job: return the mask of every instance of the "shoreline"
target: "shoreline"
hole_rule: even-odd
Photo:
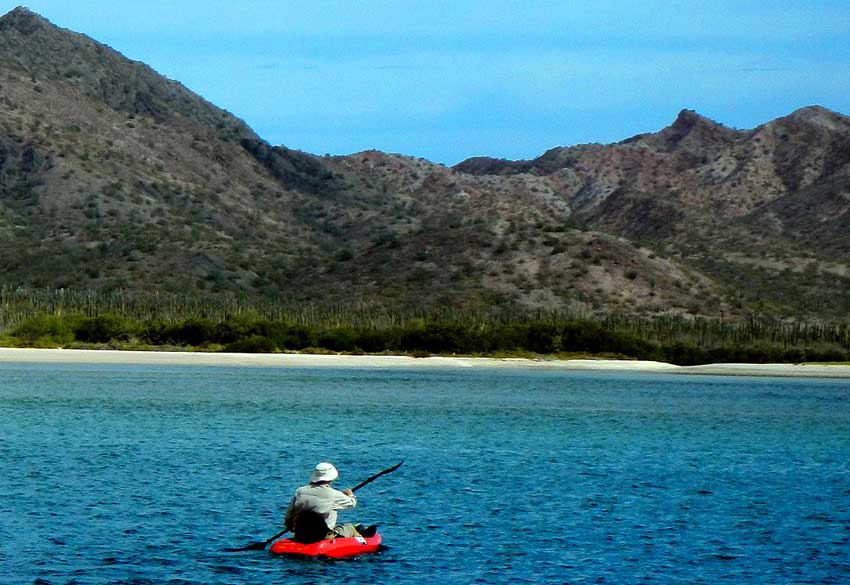
[[[584,371],[735,376],[832,378],[850,378],[850,365],[756,364],[711,364],[695,366],[681,366],[660,362],[632,360],[580,359],[559,360],[514,358],[447,357],[439,356],[416,358],[411,356],[299,354],[291,353],[269,354],[110,350],[37,349],[27,348],[0,348],[0,363],[85,364],[250,367],[310,368],[316,367],[351,368],[465,369],[470,368],[495,369],[523,369],[561,371]]]

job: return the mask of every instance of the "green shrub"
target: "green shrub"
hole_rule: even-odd
[[[108,314],[84,319],[75,328],[74,333],[76,340],[91,343],[105,343],[114,340],[125,341],[139,329],[134,322],[117,315]]]
[[[506,324],[493,328],[489,328],[487,332],[481,335],[482,341],[481,346],[479,351],[487,353],[495,351],[513,351],[525,348],[527,343],[528,335],[527,328],[519,324]]]
[[[339,352],[349,352],[357,349],[357,336],[353,328],[349,327],[337,327],[321,332],[318,337],[318,344],[324,348]]]
[[[293,350],[301,350],[316,344],[315,334],[310,328],[303,326],[286,326],[281,329],[279,333],[276,333],[275,339],[280,347]]]
[[[469,328],[457,323],[436,322],[438,323],[427,323],[423,326],[405,331],[401,337],[401,348],[408,351],[424,350],[433,353],[474,353],[478,348],[478,344],[476,344]]]
[[[554,324],[542,323],[539,322],[530,324],[527,329],[525,348],[534,352],[543,354],[556,353],[561,350],[561,336],[557,328]]]
[[[26,320],[12,331],[11,335],[29,344],[33,344],[39,340],[43,340],[58,345],[64,345],[73,341],[75,337],[74,331],[76,318],[64,317],[53,315],[45,315]]]
[[[266,337],[258,335],[254,335],[231,343],[225,346],[224,351],[238,353],[274,353],[277,349],[273,341]]]
[[[225,345],[253,335],[257,334],[254,330],[255,322],[245,318],[228,318],[216,324],[213,336],[216,341]]]
[[[305,326],[293,325],[280,321],[257,320],[248,330],[253,334],[260,335],[267,337],[273,341],[277,347],[290,350],[300,350],[316,344],[316,333],[310,328]]]
[[[396,328],[381,330],[358,330],[355,342],[356,346],[369,353],[378,353],[390,350],[397,350],[401,345],[401,332]]]
[[[142,340],[155,346],[169,345],[174,343],[169,336],[171,326],[163,321],[159,320],[145,320],[140,327],[139,334]]]
[[[177,344],[195,346],[203,345],[211,342],[215,339],[216,325],[212,322],[205,319],[196,319],[192,318],[184,321],[168,330],[169,337]]]

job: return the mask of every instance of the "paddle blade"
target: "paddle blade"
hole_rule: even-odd
[[[223,550],[226,552],[240,552],[254,550],[264,550],[268,542],[256,542],[242,547],[234,548],[227,548]]]
[[[223,550],[226,552],[239,552],[253,550],[264,550],[266,546],[270,544],[274,540],[278,538],[289,531],[288,527],[284,529],[274,535],[265,541],[252,543],[243,547],[235,548],[229,548]]]

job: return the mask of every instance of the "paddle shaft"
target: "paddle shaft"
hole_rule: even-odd
[[[382,476],[390,473],[394,471],[403,464],[404,461],[402,461],[397,464],[391,467],[379,472],[363,481],[358,484],[351,489],[352,492],[354,492]]]
[[[289,528],[285,528],[285,529],[276,534],[265,541],[263,543],[262,549],[263,548],[279,537],[283,535],[288,532],[289,532]]]

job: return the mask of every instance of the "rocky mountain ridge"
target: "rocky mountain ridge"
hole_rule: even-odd
[[[496,161],[476,158],[456,166],[459,172],[516,176],[528,174],[550,178],[560,198],[568,203],[580,225],[630,239],[683,258],[716,281],[731,283],[767,299],[792,280],[794,293],[816,296],[825,284],[833,299],[847,298],[840,279],[848,274],[847,261],[850,256],[850,214],[850,118],[812,105],[750,130],[733,130],[684,109],[672,125],[656,133],[639,135],[613,145],[588,145],[553,149],[533,161]]]
[[[298,302],[377,304],[408,307],[442,305],[477,306],[510,303],[533,308],[579,307],[635,313],[681,312],[740,315],[758,311],[793,317],[843,317],[850,313],[850,118],[813,105],[750,130],[734,130],[684,109],[669,127],[609,145],[594,144],[555,148],[528,162],[475,158],[449,168],[420,159],[372,151],[343,156],[321,157],[266,143],[243,122],[148,68],[85,36],[58,27],[20,7],[0,18],[0,239],[0,283],[7,285],[258,295]]]

